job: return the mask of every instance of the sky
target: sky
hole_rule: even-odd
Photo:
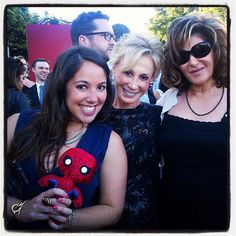
[[[153,7],[28,7],[30,13],[36,13],[41,16],[44,16],[47,10],[49,17],[56,16],[54,17],[64,19],[72,22],[81,12],[94,11],[101,10],[102,12],[110,17],[111,24],[120,23],[124,24],[129,27],[132,32],[137,32],[146,33],[147,29],[146,25],[151,17],[154,16],[155,12]]]

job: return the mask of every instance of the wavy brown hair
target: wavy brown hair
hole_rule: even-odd
[[[227,31],[225,25],[220,21],[212,17],[205,15],[187,15],[176,19],[169,25],[167,33],[167,40],[164,51],[165,56],[165,60],[163,72],[162,82],[168,87],[174,87],[179,88],[180,92],[188,89],[190,85],[189,82],[181,71],[178,64],[178,60],[180,56],[178,51],[182,50],[184,43],[188,41],[192,35],[197,34],[201,35],[204,39],[206,41],[213,45],[212,49],[214,56],[214,62],[213,79],[215,80],[217,88],[222,86],[227,87],[228,83],[228,75],[227,46]]]
[[[50,155],[58,156],[60,148],[63,146],[66,136],[66,130],[71,116],[65,102],[66,94],[66,85],[73,77],[81,67],[85,61],[89,61],[99,66],[103,69],[106,76],[107,88],[107,97],[101,110],[96,117],[94,121],[102,121],[107,117],[112,105],[112,90],[109,75],[110,72],[105,60],[97,52],[92,49],[80,46],[76,46],[67,50],[61,55],[59,57],[50,76],[47,87],[46,92],[42,106],[41,111],[35,114],[32,124],[28,125],[20,131],[14,138],[8,156],[9,161],[26,158],[36,154],[36,160],[38,171],[45,172],[44,162],[46,157]],[[56,158],[54,158],[54,168],[56,164]],[[48,162],[46,170],[50,167]]]

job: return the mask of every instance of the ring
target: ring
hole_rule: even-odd
[[[52,198],[48,197],[43,197],[42,199],[42,203],[45,205],[50,206],[54,205],[52,203]]]

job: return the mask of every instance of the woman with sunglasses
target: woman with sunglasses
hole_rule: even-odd
[[[164,162],[163,169],[163,199],[160,212],[161,228],[172,230],[227,230],[229,224],[228,220],[229,174],[228,140],[227,93],[228,78],[227,69],[227,36],[224,24],[213,18],[197,15],[187,15],[174,20],[169,26],[165,51],[166,63],[163,70],[163,83],[170,88],[156,104],[163,106],[162,115],[162,126],[160,134],[160,145]]]

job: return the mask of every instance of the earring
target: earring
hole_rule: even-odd
[[[112,82],[114,82],[116,78],[116,75],[114,74],[112,74],[111,79]]]

